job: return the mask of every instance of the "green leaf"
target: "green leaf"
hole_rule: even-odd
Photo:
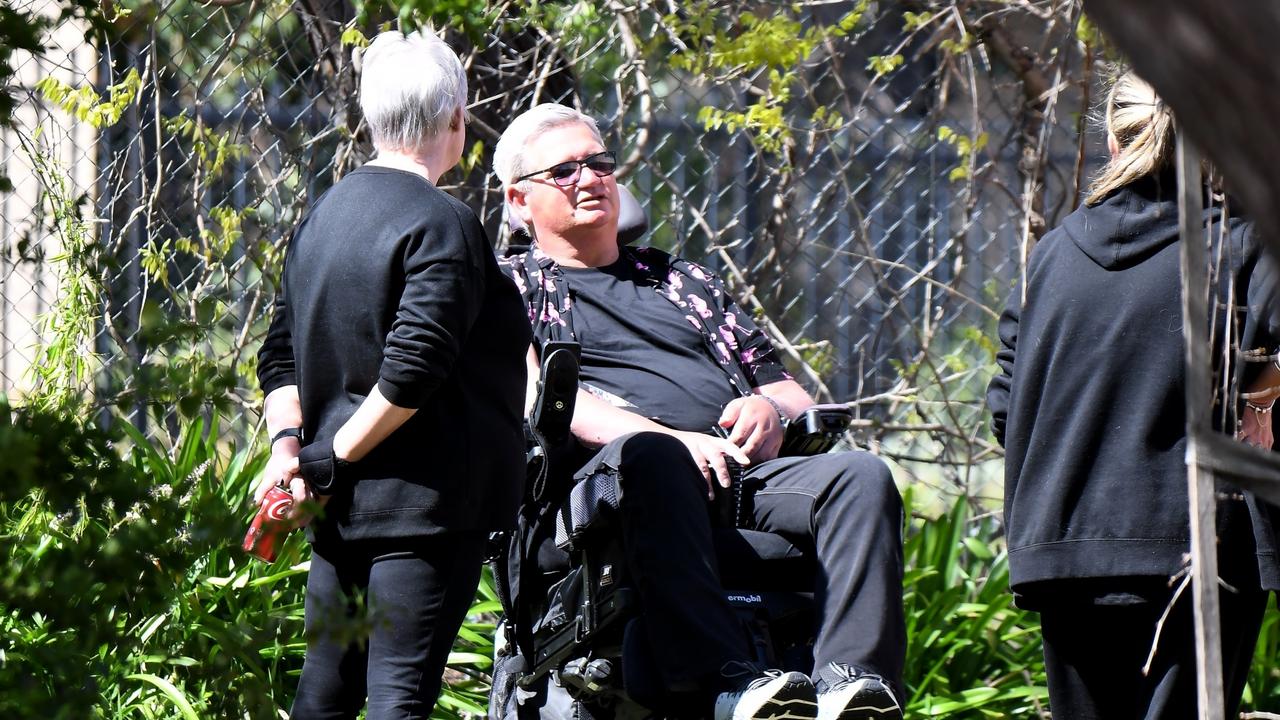
[[[169,681],[152,674],[127,674],[126,679],[143,681],[152,685],[159,689],[163,695],[171,701],[185,720],[200,720],[193,706],[183,693]]]
[[[965,537],[963,541],[966,548],[977,558],[981,560],[989,560],[993,558],[994,554],[986,543],[974,537]]]
[[[869,56],[867,65],[868,69],[875,73],[876,76],[881,76],[889,74],[902,65],[906,59],[900,54],[895,54],[891,55]]]
[[[342,45],[363,48],[368,46],[370,42],[361,30],[353,25],[344,28],[340,37],[340,41]]]

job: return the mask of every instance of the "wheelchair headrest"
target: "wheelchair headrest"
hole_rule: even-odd
[[[625,185],[618,184],[619,205],[618,240],[619,245],[628,245],[641,238],[648,229],[648,222],[642,207]],[[531,237],[525,225],[516,213],[508,206],[505,211],[510,232],[509,248],[515,252],[523,252],[531,243]]]

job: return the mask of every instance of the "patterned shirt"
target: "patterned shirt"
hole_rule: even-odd
[[[674,304],[703,337],[708,355],[720,365],[740,394],[751,395],[753,388],[791,378],[782,365],[771,341],[729,294],[721,280],[707,268],[651,247],[621,247],[622,259],[634,264],[638,284],[652,286],[654,291]],[[573,295],[564,274],[556,262],[535,245],[528,252],[499,260],[500,266],[514,281],[525,302],[538,346],[552,340],[579,341],[573,326]]]

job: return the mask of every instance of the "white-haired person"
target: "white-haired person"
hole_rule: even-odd
[[[307,652],[291,715],[297,719],[355,718],[367,701],[367,718],[428,718],[434,706],[450,647],[475,594],[488,533],[513,521],[524,474],[523,399],[529,330],[518,292],[498,269],[490,242],[472,210],[436,187],[440,177],[460,161],[468,83],[457,55],[433,33],[380,33],[364,53],[359,100],[377,152],[375,159],[352,171],[314,202],[292,234],[269,332],[260,352],[258,373],[272,454],[256,497],[281,480],[289,486],[298,507],[324,505],[306,529],[313,548],[305,604]]]
[[[1005,512],[1011,587],[1019,606],[1040,612],[1052,716],[1077,720],[1205,717],[1198,714],[1192,592],[1178,589],[1189,549],[1184,351],[1181,322],[1178,190],[1173,165],[1175,126],[1173,115],[1147,82],[1130,72],[1118,76],[1106,100],[1105,125],[1111,156],[1083,204],[1035,246],[1026,269],[1025,303],[1016,288],[999,323],[999,369],[987,392],[995,436],[1006,447]],[[1251,224],[1213,201],[1202,217],[1222,264],[1216,292],[1214,358],[1232,357],[1218,371],[1240,376],[1248,402],[1221,402],[1215,414],[1229,432],[1239,411],[1240,433],[1250,444],[1272,447],[1271,414],[1280,374],[1271,363],[1238,363],[1225,338],[1273,353],[1280,335],[1277,270],[1261,250]],[[1224,483],[1218,495],[1217,520],[1222,619],[1210,636],[1221,640],[1227,717],[1234,717],[1249,669],[1268,593],[1280,587],[1275,508]]]
[[[574,339],[581,345],[581,383],[570,431],[582,448],[578,476],[601,472],[617,474],[621,543],[637,579],[649,650],[659,665],[665,703],[682,697],[685,711],[707,710],[717,719],[901,720],[906,637],[902,601],[902,503],[887,464],[867,452],[840,452],[808,457],[778,457],[785,423],[814,403],[808,393],[786,372],[770,340],[709,269],[650,247],[619,247],[619,190],[614,177],[615,161],[591,117],[563,105],[542,104],[514,118],[495,148],[494,166],[509,206],[532,232],[533,249],[502,261],[521,289],[536,340],[530,350],[531,370],[547,341]],[[716,483],[729,488],[729,460],[741,464],[751,493],[749,528],[783,535],[814,560],[813,587],[818,607],[814,675],[760,668],[719,581],[708,500]]]

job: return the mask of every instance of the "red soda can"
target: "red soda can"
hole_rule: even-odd
[[[275,485],[266,493],[246,534],[242,545],[245,551],[266,562],[273,562],[285,535],[293,527],[287,516],[293,503],[293,497],[282,485]]]

